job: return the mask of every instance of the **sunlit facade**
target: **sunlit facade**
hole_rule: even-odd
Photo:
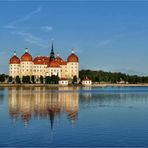
[[[32,76],[34,75],[36,79],[39,79],[41,75],[43,77],[55,75],[59,76],[59,78],[64,78],[71,79],[75,76],[77,76],[78,79],[79,77],[79,59],[74,52],[74,50],[72,50],[72,52],[67,58],[67,60],[63,60],[58,53],[56,57],[55,58],[54,48],[53,50],[53,45],[52,43],[52,48],[50,54],[50,56],[38,56],[33,59],[31,55],[28,50],[29,49],[26,49],[24,54],[20,57],[22,58],[17,57],[16,52],[14,52],[14,55],[10,58],[9,63],[9,76],[12,76],[14,79],[17,75],[18,76],[21,78],[24,76]]]

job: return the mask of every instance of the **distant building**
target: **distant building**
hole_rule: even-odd
[[[33,59],[27,48],[26,47],[25,53],[20,57],[22,58],[17,57],[16,52],[17,51],[14,51],[14,55],[10,58],[9,63],[9,76],[12,76],[14,79],[17,75],[18,76],[21,78],[24,76],[30,76],[34,75],[36,79],[40,78],[40,76],[46,77],[47,76],[57,75],[60,78],[72,79],[74,76],[78,76],[76,77],[79,78],[79,59],[77,55],[75,54],[73,49],[72,48],[72,52],[67,58],[67,60],[63,60],[58,53],[56,57],[55,56],[54,49],[52,43],[52,48],[50,54],[50,56],[38,56]]]
[[[86,77],[86,78],[82,80],[82,85],[87,86],[91,86],[92,84],[92,80]]]
[[[64,86],[68,85],[68,79],[64,78],[61,78],[59,81],[59,85],[64,85],[62,86],[66,85]]]

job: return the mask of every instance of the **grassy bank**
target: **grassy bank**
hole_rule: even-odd
[[[62,85],[56,84],[10,84],[2,83],[1,82],[0,87],[60,87],[58,86],[63,87],[67,87],[67,86],[60,86]],[[148,82],[147,84],[93,84],[92,87],[134,87],[135,85],[135,87],[139,86],[140,87],[144,86],[148,86]],[[80,87],[83,85],[71,85],[73,84],[69,85],[68,86],[69,87]]]

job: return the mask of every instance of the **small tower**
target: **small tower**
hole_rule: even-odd
[[[28,53],[29,49],[28,51],[28,48],[25,48],[25,52]]]
[[[56,60],[55,59],[55,55],[53,46],[53,42],[52,41],[52,46],[50,54],[50,61]]]
[[[74,53],[74,49],[72,47],[72,53]]]
[[[14,50],[14,56],[16,56],[16,50]]]

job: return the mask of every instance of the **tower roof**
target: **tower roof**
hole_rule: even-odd
[[[16,55],[16,51],[14,51],[14,55],[10,58],[9,63],[12,64],[20,64],[20,60]]]
[[[75,53],[74,54],[74,49],[72,49],[72,53],[68,56],[67,61],[70,62],[79,62],[79,60]]]
[[[26,48],[25,53],[22,55],[21,60],[22,61],[32,61],[32,56],[29,54],[28,49],[29,48]]]

